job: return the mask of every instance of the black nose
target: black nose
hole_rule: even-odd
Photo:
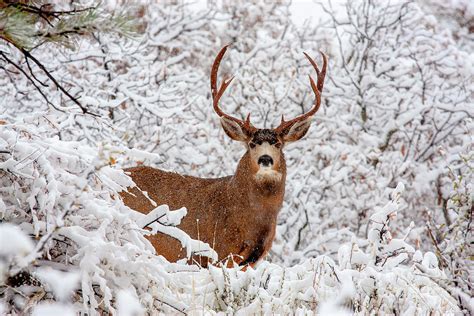
[[[258,163],[259,165],[268,166],[271,164],[273,164],[273,158],[268,155],[263,155],[258,159]]]

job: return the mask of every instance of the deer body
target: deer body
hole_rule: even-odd
[[[284,144],[298,140],[306,134],[310,126],[312,117],[317,111],[321,103],[321,96],[327,63],[326,55],[322,54],[324,63],[321,71],[311,58],[305,54],[318,74],[317,85],[310,76],[311,87],[316,97],[312,110],[289,121],[282,120],[280,126],[274,129],[257,129],[250,122],[250,114],[245,121],[226,114],[218,107],[219,100],[232,79],[223,81],[217,90],[217,74],[220,62],[228,46],[224,46],[216,57],[211,72],[211,87],[214,111],[221,117],[221,124],[226,134],[234,140],[243,142],[247,151],[240,160],[234,175],[215,179],[209,179],[185,176],[148,167],[134,167],[127,170],[137,186],[121,193],[124,203],[133,209],[146,214],[155,208],[141,191],[146,191],[149,197],[159,205],[166,204],[172,209],[186,207],[188,212],[178,227],[193,238],[207,243],[217,252],[219,261],[230,257],[240,265],[254,264],[269,251],[275,235],[277,215],[282,205],[285,191],[286,163],[282,149]],[[147,237],[160,255],[172,262],[186,257],[179,241],[169,236],[158,233]],[[203,266],[207,266],[208,260],[195,255],[194,259]]]
[[[248,179],[251,172],[250,155],[247,151],[240,161],[235,174],[231,176],[214,179],[206,179],[181,175],[148,167],[136,167],[127,170],[138,187],[147,191],[149,197],[158,204],[167,204],[172,209],[186,207],[188,212],[182,221],[179,227],[194,239],[198,239],[209,244],[219,255],[219,261],[231,255],[233,260],[240,264],[252,264],[262,257],[269,251],[275,234],[276,220],[283,201],[286,171],[285,164],[281,166],[282,177],[280,181],[263,184]],[[163,234],[158,234],[147,237],[158,252],[170,261],[176,261],[186,257],[186,252],[182,249],[179,241]],[[122,193],[124,203],[136,210],[146,214],[155,208],[150,202],[137,188],[129,189],[132,194]],[[200,264],[205,266],[207,262],[197,259]],[[200,192],[199,197],[194,196],[196,191]]]

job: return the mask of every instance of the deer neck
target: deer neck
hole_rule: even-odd
[[[232,178],[231,184],[233,192],[239,192],[238,196],[248,201],[252,205],[258,208],[277,212],[281,207],[283,200],[285,188],[286,170],[286,166],[283,154],[277,170],[279,171],[281,175],[280,179],[273,179],[266,181],[258,180],[256,176],[256,171],[252,166],[251,160],[249,152],[246,152],[239,162],[235,175]]]

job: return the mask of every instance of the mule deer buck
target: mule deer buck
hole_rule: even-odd
[[[323,63],[322,69],[318,68],[316,62],[304,53],[317,74],[317,83],[309,76],[310,84],[315,96],[314,104],[308,112],[288,121],[282,116],[280,125],[274,129],[259,129],[250,124],[250,113],[244,121],[224,113],[219,106],[219,101],[232,79],[224,80],[217,89],[217,76],[220,63],[228,47],[224,46],[216,57],[211,70],[210,82],[214,109],[219,117],[224,131],[231,139],[242,142],[247,150],[240,160],[234,175],[216,179],[199,178],[142,166],[127,169],[137,187],[129,188],[129,193],[121,192],[124,203],[133,209],[146,214],[155,208],[141,191],[146,191],[149,197],[159,205],[166,204],[172,209],[186,207],[188,212],[178,227],[194,238],[207,243],[217,252],[219,260],[231,258],[240,265],[253,265],[269,251],[275,235],[277,215],[282,205],[285,189],[286,165],[283,150],[285,144],[299,140],[307,133],[313,116],[318,110],[321,104],[321,97],[327,66],[327,57],[321,52]],[[179,241],[169,236],[158,233],[147,237],[158,252],[170,261],[176,261],[187,256]],[[194,255],[193,260],[199,258],[203,266],[207,266],[208,259]]]

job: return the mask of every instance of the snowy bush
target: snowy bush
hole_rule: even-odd
[[[146,216],[139,220],[117,197],[117,190],[131,184],[129,178],[120,171],[103,164],[91,147],[83,144],[42,138],[31,134],[34,126],[27,128],[16,125],[3,128],[1,135],[5,150],[14,153],[2,164],[2,187],[13,191],[2,195],[2,219],[10,224],[1,225],[0,234],[12,244],[2,248],[3,277],[8,285],[3,290],[3,299],[12,311],[29,311],[34,308],[33,314],[73,308],[65,305],[35,305],[40,300],[74,303],[75,310],[101,310],[114,312],[116,308],[135,311],[158,309],[165,311],[218,311],[246,313],[285,313],[326,309],[352,310],[363,314],[372,310],[389,312],[457,311],[455,300],[431,281],[430,276],[444,277],[432,253],[426,253],[419,266],[429,270],[429,277],[418,271],[409,258],[415,250],[402,240],[390,238],[390,221],[394,219],[401,203],[402,184],[392,193],[394,199],[371,216],[371,227],[368,240],[356,242],[340,247],[337,262],[325,256],[305,260],[302,264],[287,268],[264,261],[254,269],[215,267],[201,270],[181,264],[170,264],[153,254],[137,222],[147,222]],[[24,232],[37,239],[34,245]],[[19,280],[19,272],[28,280]],[[415,260],[423,255],[418,251]],[[155,213],[164,211],[158,207]]]
[[[7,287],[4,292],[6,302],[14,302],[12,310],[27,311],[46,294],[33,296],[33,301],[16,299],[18,293],[10,289],[25,283],[34,286],[42,285],[40,291],[45,289],[53,295],[44,298],[66,301],[82,302],[86,310],[100,308],[113,311],[112,305],[117,293],[115,287],[126,289],[141,286],[148,288],[150,284],[163,285],[160,279],[166,272],[159,267],[165,260],[153,255],[149,244],[143,237],[143,230],[137,225],[138,221],[119,199],[117,191],[134,184],[121,170],[115,170],[99,158],[99,153],[79,142],[64,142],[57,139],[44,137],[34,124],[5,124],[0,132],[2,147],[1,184],[2,190],[1,219],[9,224],[2,225],[2,259],[2,280],[6,280]],[[136,271],[152,270],[152,278],[131,277]],[[37,240],[34,248],[24,232]],[[151,258],[147,264],[141,263],[145,258]],[[30,280],[19,280],[19,275]],[[163,300],[168,299],[164,291]]]
[[[297,27],[289,15],[290,2],[238,1],[232,4],[223,3],[198,11],[183,3],[137,5],[136,12],[145,33],[135,38],[98,34],[78,41],[75,52],[46,44],[31,51],[91,114],[86,114],[52,85],[40,87],[48,97],[50,105],[17,68],[0,55],[0,283],[0,313],[101,313],[138,314],[156,311],[172,313],[265,313],[446,314],[473,312],[472,291],[472,182],[472,130],[473,56],[465,29],[449,28],[466,22],[449,23],[450,12],[440,17],[439,7],[429,1],[417,2],[397,1],[382,5],[364,1],[320,4],[320,19]],[[148,218],[124,206],[117,193],[134,183],[121,169],[138,163],[198,176],[214,177],[232,174],[242,153],[241,145],[232,143],[221,129],[210,102],[208,79],[210,65],[220,46],[234,42],[222,65],[223,74],[237,74],[223,99],[223,108],[239,117],[252,113],[252,120],[258,127],[274,127],[280,118],[297,115],[310,107],[312,98],[306,75],[312,74],[302,51],[318,58],[318,49],[330,56],[328,79],[323,92],[323,103],[306,138],[284,150],[288,165],[287,189],[271,254],[254,269],[214,267],[205,270],[183,264],[172,264],[156,254],[144,236],[150,223],[159,217],[167,223],[178,224],[186,210],[172,210],[159,205]],[[191,253],[198,245],[177,228],[154,222],[150,228],[177,236]],[[22,53],[0,40],[0,52],[28,72]],[[49,81],[36,65],[29,65],[39,82]],[[463,1],[452,10],[464,10]],[[114,11],[114,2],[104,4]]]

